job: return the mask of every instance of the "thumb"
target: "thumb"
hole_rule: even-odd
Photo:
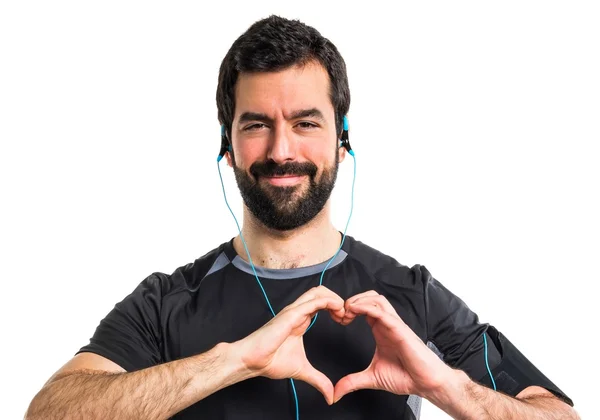
[[[339,380],[336,384],[334,390],[334,403],[338,402],[345,395],[360,389],[374,389],[376,388],[374,379],[371,372],[365,369],[364,371],[347,375]]]
[[[297,378],[311,385],[323,394],[328,405],[333,404],[334,388],[332,383],[328,377],[308,363]]]

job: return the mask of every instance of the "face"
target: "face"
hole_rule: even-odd
[[[329,95],[329,76],[320,64],[310,63],[304,66],[296,66],[279,72],[240,74],[236,86],[236,109],[231,131],[233,154],[227,156],[228,162],[234,169],[236,179],[246,206],[257,219],[269,228],[283,231],[294,229],[307,223],[323,210],[334,186],[339,162],[344,159],[344,149],[338,149],[334,111]]]

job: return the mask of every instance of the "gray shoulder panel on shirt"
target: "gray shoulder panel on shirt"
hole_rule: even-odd
[[[226,266],[230,262],[228,258],[224,252],[221,252],[213,264],[204,277],[204,278],[217,271],[218,271]]]

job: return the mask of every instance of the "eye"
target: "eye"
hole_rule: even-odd
[[[244,128],[244,131],[257,131],[265,127],[265,124],[261,123],[255,123],[257,124],[252,124]]]
[[[317,128],[317,125],[313,123],[307,122],[301,122],[297,124],[297,126],[303,129],[312,129]]]

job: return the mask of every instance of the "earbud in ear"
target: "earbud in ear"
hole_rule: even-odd
[[[217,162],[220,162],[226,152],[229,151],[231,152],[231,146],[227,138],[225,126],[223,123],[221,126],[221,144],[219,154],[217,158]]]
[[[348,128],[349,130],[348,120],[347,116],[343,116],[343,129],[340,143],[340,147],[344,147],[353,157],[354,153],[350,145],[349,141]]]

